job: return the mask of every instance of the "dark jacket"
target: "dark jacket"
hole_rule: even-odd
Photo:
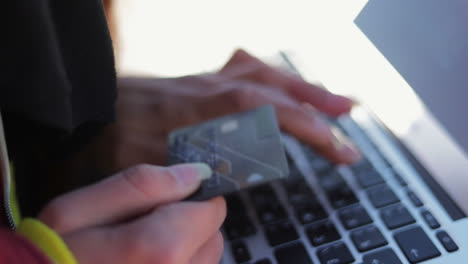
[[[97,133],[101,127],[114,119],[114,104],[116,97],[116,79],[112,45],[101,0],[95,0],[15,0],[2,3],[3,29],[2,33],[0,64],[2,68],[0,75],[0,110],[2,114],[9,155],[14,164],[19,202],[23,215],[34,216],[53,194],[43,194],[47,186],[54,183],[48,180],[48,175],[41,169],[48,163],[58,162],[77,151]],[[15,240],[19,250],[26,250],[22,240]],[[0,231],[0,244],[6,239],[4,231]],[[0,251],[1,260],[4,251]]]

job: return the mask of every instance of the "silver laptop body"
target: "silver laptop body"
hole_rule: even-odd
[[[284,140],[290,159],[292,173],[288,180],[257,188],[227,197],[229,211],[224,230],[226,244],[222,263],[296,264],[311,263],[336,264],[344,263],[389,264],[425,263],[430,264],[467,263],[468,255],[468,135],[468,73],[468,2],[461,0],[370,0],[328,1],[310,1],[311,16],[304,19],[303,23],[310,23],[310,32],[302,32],[281,62],[290,70],[297,70],[305,79],[318,78],[329,90],[354,96],[363,103],[348,116],[329,121],[353,140],[366,157],[361,163],[348,166],[333,166],[295,139],[285,134]]]

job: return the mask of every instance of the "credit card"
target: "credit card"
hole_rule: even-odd
[[[202,181],[200,188],[187,200],[205,200],[216,196],[225,195],[243,189],[286,177],[289,171],[286,155],[281,139],[281,135],[276,118],[274,107],[269,104],[249,111],[229,115],[192,126],[178,129],[169,134],[169,161],[170,165],[174,164],[192,162],[205,162],[213,169],[213,177]]]

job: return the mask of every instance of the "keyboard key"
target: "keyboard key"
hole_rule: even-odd
[[[327,218],[327,214],[321,205],[317,203],[313,204],[312,204],[305,206],[300,207],[295,209],[298,220],[303,224],[307,224],[320,220]]]
[[[381,210],[381,217],[388,229],[395,229],[403,226],[411,224],[415,222],[415,220],[406,208],[401,204],[395,204],[397,205],[392,205]]]
[[[356,230],[351,233],[351,238],[354,244],[359,251],[362,252],[377,248],[386,245],[388,243],[381,233],[377,227],[373,225]]]
[[[354,172],[357,181],[361,187],[365,189],[370,187],[384,182],[384,180],[380,174],[379,172],[378,172],[373,168],[370,169],[366,171]]]
[[[309,189],[302,190],[295,186],[294,191],[290,190],[288,190],[288,199],[292,206],[295,207],[300,207],[306,205],[318,203],[316,196],[313,192]]]
[[[400,186],[404,187],[408,185],[407,181],[397,172],[393,170],[393,172],[392,170],[393,176],[397,182],[398,182]]]
[[[296,215],[298,219],[302,224],[306,224],[310,223],[326,218],[327,214],[323,208],[320,204],[316,197],[317,197],[310,188],[305,180],[289,182],[285,183],[286,190],[288,194],[288,199],[295,211]]]
[[[317,246],[330,242],[340,239],[341,237],[337,230],[331,221],[327,220],[322,222],[314,223],[307,227],[306,232],[309,239],[314,246]]]
[[[370,200],[374,207],[379,208],[395,203],[399,202],[398,198],[390,188],[390,187],[385,184],[384,184],[371,188],[373,189],[369,189],[367,193]]]
[[[362,264],[402,264],[402,263],[398,257],[392,249],[388,248],[382,250],[371,253],[364,255],[363,259],[364,263]]]
[[[274,254],[278,264],[313,264],[312,260],[311,259],[303,245],[299,242],[295,242],[275,249]]]
[[[354,204],[358,202],[358,200],[353,191],[346,185],[347,186],[342,186],[342,187],[333,191],[328,192],[327,194],[330,202],[335,209],[337,209],[350,205]]]
[[[292,177],[288,176],[288,177],[282,180],[288,194],[298,193],[310,193],[313,191],[312,190],[307,182],[304,178],[302,174],[300,174],[300,177]]]
[[[317,254],[322,264],[331,264],[329,263],[338,264],[346,264],[354,262],[354,258],[345,244],[340,242],[326,247],[321,249],[319,249]],[[295,263],[293,262],[288,262],[291,263]]]
[[[329,174],[323,175],[319,178],[319,182],[325,191],[330,202],[334,208],[338,209],[358,202],[358,200],[354,193],[347,184],[342,177],[338,172],[335,171]]]
[[[409,198],[413,204],[414,206],[418,207],[422,207],[424,204],[423,203],[418,196],[414,192],[410,190],[407,194]]]
[[[257,264],[272,264],[272,262],[268,259],[264,259],[260,260],[254,263]]]
[[[223,226],[225,234],[229,240],[233,240],[241,238],[252,235],[256,233],[256,229],[250,218],[248,217],[246,209],[244,203],[240,200],[240,196],[236,194],[226,196],[227,210],[227,216]]]
[[[270,185],[263,185],[258,187],[253,188],[249,191],[249,195],[256,210],[259,220],[263,224],[273,223],[287,218],[287,214]]]
[[[245,237],[250,236],[256,233],[256,229],[253,224],[250,220],[246,215],[242,215],[234,216],[230,213],[228,213],[224,225],[223,224],[224,231],[226,235],[229,240],[233,240]]]
[[[363,157],[361,157],[361,159],[357,161],[350,165],[350,169],[355,173],[359,173],[365,171],[373,170],[374,168],[373,166],[367,158]]]
[[[265,234],[270,245],[274,246],[295,240],[299,238],[298,234],[295,228],[292,223],[288,220],[276,223],[267,225],[265,225]]]
[[[274,191],[270,185],[263,185],[249,189],[249,196],[252,201],[253,205],[256,207],[262,207],[269,204],[273,201],[277,201],[278,199]]]
[[[273,203],[270,205],[266,206],[262,208],[258,208],[257,211],[258,216],[261,223],[264,224],[273,223],[287,218],[287,214],[283,207],[278,203]]]
[[[308,224],[327,217],[327,214],[316,197],[317,197],[308,186],[305,181],[299,181],[293,185],[289,184],[287,188],[289,202],[295,210],[298,220],[303,224]]]
[[[251,258],[251,256],[246,245],[243,241],[236,241],[236,242],[232,244],[231,248],[232,252],[234,258],[237,263],[242,263],[250,260]]]
[[[432,214],[432,213],[425,209],[423,210],[422,210],[421,214],[425,221],[431,229],[436,229],[440,227],[440,223],[437,220]]]
[[[440,256],[441,254],[429,238],[420,227],[413,227],[413,228],[398,232],[394,236],[397,243],[400,247],[411,264],[412,263],[417,263]]]
[[[453,240],[448,234],[447,232],[443,231],[439,231],[436,235],[439,240],[447,251],[449,252],[453,252],[458,250],[459,249],[457,245]]]
[[[231,195],[226,195],[225,197],[227,208],[228,210],[235,211],[245,211],[245,206],[240,197],[238,194],[229,194]]]
[[[333,171],[327,174],[319,175],[319,183],[327,193],[338,189],[342,187],[347,185],[345,180],[343,178],[337,171]]]
[[[338,212],[339,217],[344,227],[349,230],[354,228],[368,224],[372,222],[372,220],[364,208],[360,205],[356,205],[356,206],[349,207],[342,209]]]
[[[283,207],[278,203],[272,202],[272,204],[265,206],[261,208],[257,208],[257,212],[260,222],[263,224],[273,223],[287,218],[287,214]]]

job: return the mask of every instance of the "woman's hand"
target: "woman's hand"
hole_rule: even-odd
[[[117,105],[117,122],[108,131],[105,137],[108,141],[106,146],[101,148],[106,153],[101,153],[101,157],[112,158],[112,162],[107,164],[107,168],[120,169],[143,162],[154,164],[166,164],[167,144],[167,136],[170,131],[178,127],[190,125],[219,116],[246,110],[265,104],[274,104],[281,128],[311,146],[327,158],[338,163],[349,163],[359,158],[359,155],[351,143],[338,141],[318,112],[333,116],[337,116],[349,111],[353,103],[350,99],[333,94],[321,88],[308,83],[296,76],[272,67],[241,50],[236,52],[226,65],[217,73],[166,79],[123,78],[119,82],[119,97]]]
[[[211,171],[206,164],[185,164],[169,167],[159,167],[148,165],[140,165],[121,172],[101,182],[58,197],[42,210],[38,218],[59,233],[81,264],[102,263],[125,264],[129,263],[154,264],[218,264],[223,250],[223,240],[219,229],[225,217],[226,212],[225,203],[222,197],[203,202],[178,202],[198,188],[201,179],[211,177]]]

